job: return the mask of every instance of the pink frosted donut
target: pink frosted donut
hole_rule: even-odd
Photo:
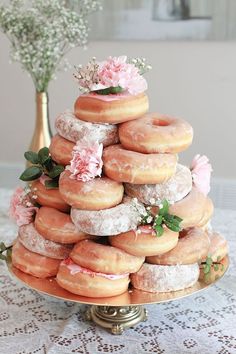
[[[71,218],[74,223],[79,230],[92,235],[105,236],[116,235],[136,228],[140,221],[140,214],[144,214],[145,210],[144,206],[140,203],[135,201],[127,197],[123,199],[123,202],[115,207],[107,209],[95,211],[83,210],[72,208],[71,211]]]
[[[208,234],[210,241],[210,248],[208,252],[208,253],[211,257],[213,261],[214,262],[221,261],[228,253],[228,244],[225,238],[220,234],[214,231],[210,232],[208,232]]]
[[[119,182],[126,182],[136,184],[154,184],[166,181],[175,174],[177,161],[177,155],[171,154],[145,154],[124,149],[119,143],[105,148],[103,153],[104,173],[110,178]]]
[[[103,144],[104,147],[118,143],[119,140],[118,135],[118,130],[116,125],[112,124],[99,124],[87,122],[83,121],[76,117],[72,112],[68,110],[58,116],[55,123],[55,127],[60,136],[75,143],[79,140],[82,140],[83,138],[87,138],[92,141],[97,141]]]
[[[131,197],[135,197],[145,204],[150,205],[154,205],[158,206],[163,199],[166,199],[170,202],[176,202],[182,199],[191,191],[192,187],[192,178],[190,170],[185,166],[177,163],[176,174],[167,181],[162,183],[156,184],[135,184],[125,183],[125,193]]]
[[[41,235],[36,230],[33,223],[28,224],[20,226],[19,231],[19,240],[23,246],[32,252],[48,257],[56,259],[62,259],[67,258],[72,249],[73,245],[65,245],[51,241],[46,239]]]
[[[119,127],[119,135],[122,146],[126,149],[143,153],[177,153],[187,149],[192,142],[193,136],[193,130],[189,123],[181,119],[155,113],[150,113],[138,119],[123,123]]]
[[[60,164],[64,166],[69,165],[71,160],[72,160],[72,151],[75,144],[72,142],[64,138],[57,134],[52,137],[50,146],[49,147],[50,153],[51,155],[53,160]]]

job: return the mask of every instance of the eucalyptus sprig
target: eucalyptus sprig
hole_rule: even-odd
[[[8,246],[6,246],[2,241],[0,244],[0,260],[9,261],[11,260],[12,249],[12,245]]]
[[[27,182],[36,180],[43,174],[51,178],[51,180],[45,180],[45,187],[48,189],[53,189],[58,188],[58,182],[60,174],[64,171],[64,167],[62,165],[58,165],[52,158],[47,147],[43,147],[37,152],[29,151],[25,152],[24,157],[28,161],[32,164],[30,167],[26,168],[19,178],[23,181]]]
[[[152,213],[150,206],[146,208],[146,214],[141,216],[142,219],[141,222],[143,225],[152,223],[152,227],[155,231],[157,236],[159,237],[163,235],[164,231],[163,225],[164,225],[171,230],[175,232],[177,232],[181,231],[181,227],[180,225],[183,219],[182,219],[176,215],[169,214],[169,203],[165,198],[160,205],[158,213],[154,216]]]
[[[220,257],[217,257],[217,261],[215,263],[210,255],[209,254],[206,258],[205,262],[200,263],[202,264],[202,266],[204,275],[204,279],[207,280],[209,278],[211,274],[212,269],[213,267],[214,271],[219,271],[219,270],[223,271],[224,269],[224,264],[221,263],[221,261]]]

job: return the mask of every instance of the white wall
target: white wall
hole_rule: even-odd
[[[89,44],[88,50],[76,49],[68,56],[72,65],[86,62],[94,55],[99,59],[112,55],[145,56],[154,68],[148,75],[150,106],[151,111],[157,111],[182,117],[190,122],[194,128],[194,142],[190,149],[180,155],[180,161],[190,162],[194,154],[199,153],[208,155],[214,167],[214,177],[236,178],[235,156],[236,142],[236,43],[232,42],[95,42]],[[29,144],[33,130],[35,114],[34,109],[34,90],[30,78],[23,72],[18,64],[9,64],[9,45],[5,37],[0,35],[0,76],[1,80],[0,97],[0,117],[1,121],[0,138],[0,163],[23,163],[23,154]],[[58,74],[58,79],[51,84],[49,92],[50,98],[50,117],[52,126],[57,114],[67,108],[72,108],[78,92],[77,86],[72,77],[72,71]]]

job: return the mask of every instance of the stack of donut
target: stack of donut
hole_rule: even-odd
[[[121,94],[101,95],[92,93],[79,96],[75,103],[74,113],[67,111],[58,117],[55,125],[57,133],[52,139],[49,150],[54,161],[65,166],[69,165],[72,158],[72,151],[76,142],[85,138],[103,145],[103,170],[102,175],[86,182],[70,178],[71,173],[67,168],[60,176],[58,189],[47,190],[42,179],[33,183],[31,189],[40,207],[33,224],[20,227],[18,239],[13,248],[13,265],[25,272],[41,278],[55,276],[59,285],[72,293],[89,297],[108,297],[125,293],[131,280],[132,286],[142,291],[155,292],[174,291],[192,286],[199,279],[199,263],[204,262],[210,251],[213,258],[222,259],[228,252],[227,245],[222,236],[209,231],[207,225],[213,213],[213,205],[210,199],[192,185],[192,177],[189,168],[178,163],[178,153],[188,148],[193,138],[193,128],[184,120],[155,113],[148,113],[148,99],[145,93],[134,95]],[[158,237],[150,225],[140,225],[140,216],[145,214],[145,207],[149,206],[153,213],[157,212],[160,204],[165,198],[170,204],[169,213],[181,217],[181,232],[174,232],[164,226],[163,236]]]

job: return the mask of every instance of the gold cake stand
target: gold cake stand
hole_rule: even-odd
[[[219,280],[226,272],[229,265],[229,260],[226,256],[223,261],[224,269],[219,269],[217,272],[213,271],[210,277],[209,276],[206,280],[201,271],[199,281],[192,287],[180,291],[161,293],[150,293],[131,288],[126,292],[118,296],[103,298],[93,298],[85,297],[73,294],[65,290],[59,286],[54,278],[40,279],[22,272],[16,268],[9,262],[8,264],[8,268],[11,274],[28,287],[43,294],[51,296],[64,301],[70,301],[84,304],[91,305],[86,314],[86,319],[94,321],[98,325],[109,330],[113,334],[122,334],[125,328],[132,327],[140,322],[147,320],[147,310],[142,306],[149,304],[167,302],[185,297],[205,289]]]

